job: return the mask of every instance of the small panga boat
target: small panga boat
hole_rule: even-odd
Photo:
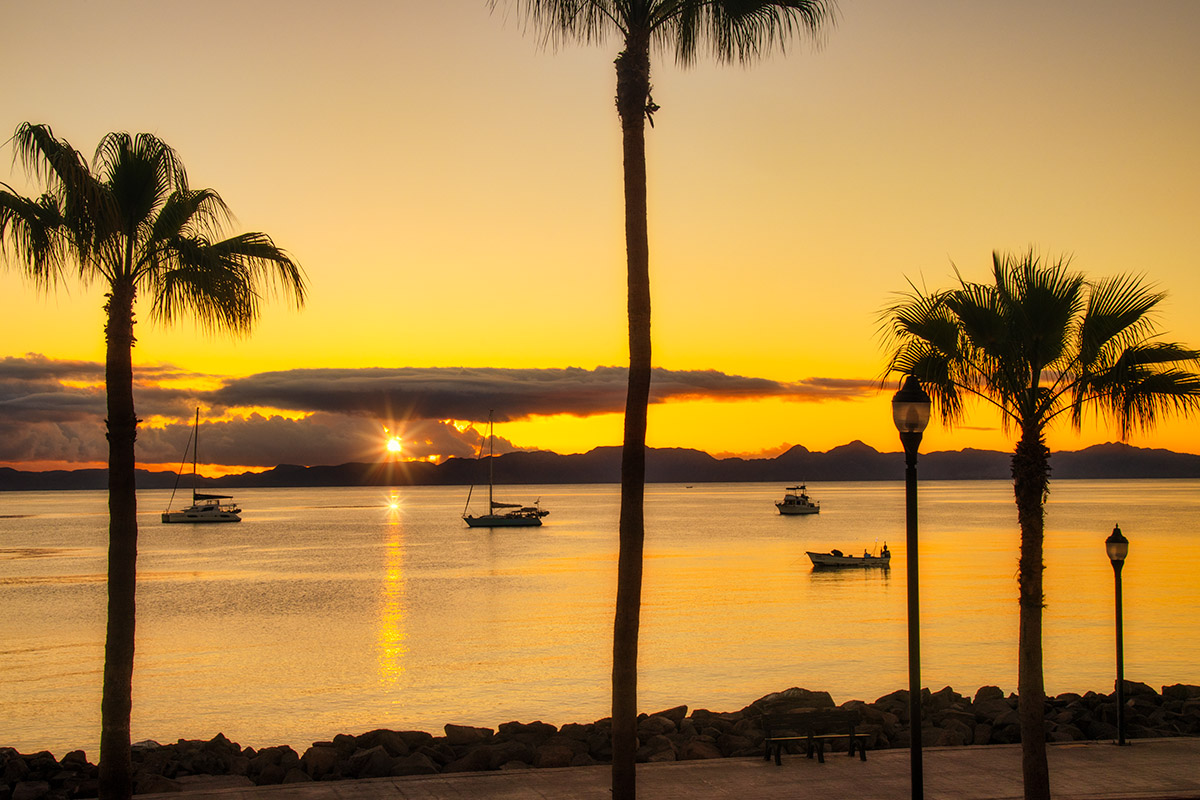
[[[808,551],[807,554],[815,567],[869,567],[873,566],[890,567],[890,553],[885,542],[881,552],[877,555],[864,551],[862,556],[845,555],[842,551],[835,549],[827,553],[819,553]]]

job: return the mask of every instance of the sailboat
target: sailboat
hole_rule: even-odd
[[[548,515],[549,511],[541,509],[539,500],[532,506],[499,502],[494,499],[494,430],[493,413],[489,412],[489,448],[488,471],[489,504],[488,513],[480,515],[472,515],[465,513],[469,507],[474,485],[468,493],[467,503],[462,517],[469,527],[533,527],[542,525],[542,518]],[[480,459],[482,456],[482,441],[480,447]]]
[[[222,502],[232,500],[232,496],[196,493],[196,473],[198,443],[199,407],[197,410],[192,437],[188,440],[193,457],[192,482],[193,505],[178,511],[170,511],[179,481],[182,475],[188,448],[185,448],[185,452],[167,510],[162,513],[161,519],[162,523],[200,523],[239,522],[241,510],[236,504]]]

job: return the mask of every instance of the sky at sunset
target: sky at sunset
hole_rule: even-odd
[[[218,190],[244,230],[265,231],[304,266],[311,294],[304,310],[271,303],[249,339],[208,335],[187,321],[165,330],[140,315],[135,352],[140,463],[156,468],[178,465],[196,406],[203,407],[202,457],[211,472],[379,459],[396,436],[404,458],[470,456],[491,408],[504,446],[574,452],[620,443],[627,357],[621,156],[613,64],[619,43],[546,47],[503,0],[317,2],[0,0],[0,63],[4,75],[0,141],[23,122],[46,123],[88,157],[108,131],[152,132],[179,151],[193,184]],[[1133,272],[1170,293],[1158,323],[1172,341],[1200,347],[1200,4],[1192,0],[1009,2],[840,0],[837,23],[816,43],[800,39],[749,67],[702,62],[684,71],[660,53],[653,66],[654,129],[647,129],[655,384],[647,443],[727,455],[774,455],[795,444],[820,452],[858,439],[883,452],[900,450],[888,405],[896,384],[878,388],[885,360],[877,314],[906,285],[949,286],[956,266],[968,280],[987,280],[993,250],[1063,255],[1091,277]],[[102,290],[67,280],[52,294],[39,293],[11,265],[0,272],[0,466],[34,469],[93,467],[105,461]],[[931,424],[922,450],[1012,449],[994,414],[978,407],[954,430]],[[1200,454],[1200,421],[1169,420],[1130,443]],[[1116,438],[1090,418],[1081,431],[1054,429],[1050,447],[1069,451]],[[5,141],[0,147],[0,180],[25,193],[36,193]]]

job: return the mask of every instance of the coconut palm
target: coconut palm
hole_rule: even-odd
[[[623,140],[629,343],[630,359],[622,457],[618,576],[613,655],[613,793],[617,799],[635,797],[637,655],[641,597],[644,514],[645,437],[651,370],[649,259],[646,183],[645,124],[659,108],[651,99],[651,48],[671,50],[680,66],[694,63],[701,49],[709,50],[719,61],[748,61],[777,45],[781,47],[799,28],[815,34],[833,15],[833,0],[780,0],[772,3],[753,0],[512,0],[520,13],[544,32],[548,41],[602,42],[614,36],[624,45],[616,60],[616,102]]]
[[[5,183],[0,191],[0,241],[7,262],[20,268],[40,288],[49,289],[69,273],[85,283],[101,282],[107,290],[105,337],[106,351],[107,435],[109,443],[109,533],[108,610],[102,709],[100,797],[125,799],[132,794],[130,755],[131,693],[134,647],[137,537],[134,448],[137,425],[133,395],[134,308],[139,292],[149,303],[150,318],[167,324],[191,313],[207,329],[246,334],[258,316],[264,289],[277,288],[303,305],[304,280],[299,266],[264,233],[245,233],[221,239],[229,214],[219,195],[211,189],[190,189],[184,167],[174,150],[152,134],[109,133],[100,140],[91,165],[67,142],[56,138],[48,126],[25,123],[18,127],[11,142],[30,176],[43,183],[46,191],[38,198],[25,198]]]
[[[1164,296],[1130,275],[1092,282],[1070,269],[1067,258],[1046,265],[1031,251],[1021,256],[993,254],[992,284],[960,281],[958,288],[931,292],[914,289],[882,312],[892,353],[886,374],[914,375],[928,392],[945,423],[963,421],[968,398],[977,398],[998,411],[1005,430],[1019,435],[1011,464],[1020,531],[1018,688],[1025,798],[1050,798],[1045,736],[1042,634],[1044,505],[1049,492],[1050,456],[1044,436],[1054,422],[1065,419],[1078,431],[1085,413],[1094,412],[1114,423],[1123,441],[1135,430],[1148,430],[1167,412],[1191,413],[1200,407],[1200,352],[1159,340],[1153,316]]]

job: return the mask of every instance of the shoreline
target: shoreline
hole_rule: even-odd
[[[181,740],[171,745],[148,741],[133,744],[135,793],[179,791],[196,782],[219,781],[231,787],[428,774],[598,765],[611,762],[611,721],[606,718],[590,723],[505,722],[491,728],[446,723],[440,736],[423,731],[372,730],[358,735],[338,734],[330,741],[315,742],[301,754],[288,745],[243,748],[220,733],[210,740]],[[716,712],[679,706],[639,716],[639,763],[755,756],[764,754],[761,717],[766,713],[839,708],[858,712],[860,723],[856,729],[871,751],[910,746],[908,690],[895,691],[870,703],[853,699],[836,706],[829,692],[792,688],[764,696],[735,712]],[[922,691],[922,743],[926,748],[1019,743],[1016,694],[1005,695],[997,686],[984,686],[968,697],[949,688]],[[29,755],[0,745],[0,769],[11,793],[24,783],[29,796],[49,800],[95,797],[98,771],[82,750],[73,750],[57,760],[48,750]],[[1200,735],[1200,685],[1174,684],[1157,691],[1145,684],[1126,680],[1126,738],[1163,738]],[[1046,717],[1049,743],[1117,739],[1115,694],[1088,692],[1046,697]]]

